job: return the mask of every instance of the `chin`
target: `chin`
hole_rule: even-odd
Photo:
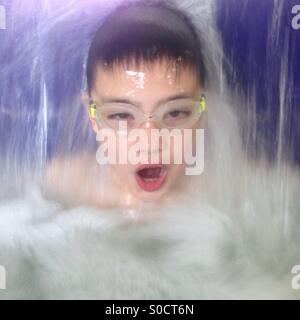
[[[153,202],[161,200],[164,196],[170,192],[169,188],[165,187],[158,190],[152,192],[148,192],[143,190],[138,187],[136,188],[134,192],[135,196],[141,201],[146,202]]]

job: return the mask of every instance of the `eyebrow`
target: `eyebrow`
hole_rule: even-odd
[[[105,97],[107,98],[102,97],[100,98],[102,102],[102,103],[106,104],[107,103],[114,103],[127,104],[135,106],[140,108],[141,107],[141,103],[126,98],[112,97]],[[185,99],[191,99],[195,98],[195,95],[186,93],[186,94],[180,93],[182,94],[176,94],[162,99],[157,102],[155,107],[157,107],[171,101],[173,101]]]

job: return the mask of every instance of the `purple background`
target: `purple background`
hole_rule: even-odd
[[[0,30],[0,107],[0,152],[2,156],[29,163],[40,158],[49,158],[56,152],[57,144],[60,140],[65,122],[73,121],[74,129],[68,145],[69,153],[83,147],[95,148],[95,144],[91,130],[83,127],[81,119],[85,117],[83,111],[66,110],[66,105],[71,105],[82,88],[82,66],[94,27],[92,23],[84,32],[77,22],[86,17],[74,14],[64,21],[52,26],[46,36],[38,35],[43,7],[35,6],[35,11],[29,10],[20,16],[12,8],[13,1],[0,1],[7,9],[7,30]],[[279,137],[279,89],[281,61],[288,61],[288,81],[285,102],[284,154],[288,155],[291,161],[300,165],[300,32],[291,28],[291,9],[298,1],[285,1],[278,21],[280,30],[274,35],[278,41],[275,47],[270,46],[270,35],[275,32],[271,28],[274,0],[218,0],[218,25],[223,39],[226,56],[234,67],[225,65],[229,83],[232,88],[244,94],[246,98],[255,92],[256,98],[256,121],[251,123],[244,129],[243,136],[248,149],[253,155],[267,150],[270,161],[276,160]],[[42,100],[42,85],[45,81],[48,92],[48,111],[60,117],[50,117],[47,126],[47,136],[41,136],[41,124],[36,115]],[[284,48],[288,45],[288,60],[286,60]],[[246,110],[246,104],[239,107]],[[254,126],[256,135],[252,134]]]

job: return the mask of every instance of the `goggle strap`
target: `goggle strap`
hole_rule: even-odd
[[[95,103],[91,102],[89,105],[89,110],[91,118],[94,119],[96,118],[96,111],[97,107]]]
[[[202,112],[206,110],[206,98],[204,94],[202,94],[200,99],[200,103],[201,109]]]

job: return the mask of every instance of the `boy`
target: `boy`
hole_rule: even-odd
[[[116,145],[118,157],[133,147],[133,143],[123,131],[122,125],[126,125],[127,130],[142,129],[147,138],[139,147],[136,153],[142,161],[134,163],[117,163],[99,166],[95,156],[83,155],[70,159],[63,158],[53,160],[47,169],[45,180],[47,193],[69,205],[88,204],[103,207],[134,206],[141,201],[151,202],[167,200],[169,195],[186,190],[185,163],[174,163],[178,142],[173,141],[166,147],[161,139],[154,141],[154,130],[168,129],[191,130],[195,136],[196,129],[201,128],[201,115],[206,103],[203,93],[205,78],[205,70],[199,40],[191,23],[181,12],[166,5],[137,2],[130,5],[120,7],[107,17],[98,30],[90,47],[87,64],[87,92],[83,97],[83,101],[90,118],[90,122],[97,137],[102,136],[101,129],[108,129],[116,135]],[[170,156],[170,163],[163,162],[164,147],[168,149]],[[156,162],[152,163],[151,158],[157,158]],[[108,142],[104,138],[103,143]]]

